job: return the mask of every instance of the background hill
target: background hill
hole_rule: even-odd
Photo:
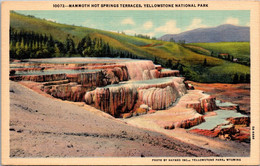
[[[232,25],[228,24],[224,24],[213,28],[201,28],[188,31],[178,34],[167,34],[159,38],[160,39],[165,41],[169,41],[172,39],[176,41],[176,42],[180,40],[185,40],[186,43],[202,43],[223,42],[233,42],[250,41],[250,31],[249,27],[245,27]]]
[[[208,55],[225,59],[227,59],[228,57],[219,57],[219,54],[229,54],[229,57],[230,60],[235,59],[237,59],[238,63],[243,64],[249,66],[250,64],[250,43],[248,42],[220,42],[216,43],[195,43],[185,44],[185,47],[190,49],[195,52],[206,55]]]
[[[245,65],[232,62],[231,61],[207,55],[203,53],[199,53],[189,48],[182,44],[157,40],[146,39],[138,37],[129,36],[124,34],[77,26],[61,24],[41,19],[36,18],[32,16],[25,16],[11,11],[10,18],[11,33],[10,40],[10,57],[22,59],[28,58],[28,53],[31,54],[29,58],[37,58],[38,53],[42,56],[52,57],[67,56],[97,56],[92,52],[104,48],[102,47],[97,47],[102,39],[103,45],[109,45],[109,52],[106,46],[106,51],[100,52],[99,56],[122,57],[145,59],[153,60],[157,64],[161,64],[162,66],[174,69],[178,69],[187,79],[199,82],[227,82],[225,83],[238,82],[242,77],[241,82],[249,82],[249,80],[243,79],[249,77],[250,71],[249,67]],[[46,40],[41,41],[41,38],[45,38],[47,35]],[[82,40],[86,37],[84,41]]]

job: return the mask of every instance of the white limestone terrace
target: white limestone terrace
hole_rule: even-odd
[[[15,75],[19,76],[20,75],[45,75],[60,74],[71,74],[84,73],[88,73],[101,71],[101,69],[90,70],[86,69],[80,70],[67,70],[63,69],[65,70],[38,70],[22,71],[16,71]]]
[[[158,76],[158,72],[155,68],[155,66],[151,60],[144,60],[124,58],[92,58],[74,57],[72,58],[58,58],[36,59],[29,59],[18,62],[17,61],[10,63],[10,70],[20,71],[24,70],[24,72],[17,72],[16,75],[28,75],[33,74],[38,75],[36,74],[42,75],[50,73],[51,74],[60,74],[65,72],[64,69],[70,69],[66,72],[71,73],[81,73],[81,71],[71,71],[73,70],[77,70],[82,67],[87,70],[98,69],[109,67],[113,67],[113,65],[122,65],[127,67],[129,76],[131,80],[143,80],[157,78]],[[41,70],[41,69],[47,72],[38,72],[30,73],[31,70]],[[46,71],[50,69],[58,71]]]
[[[181,77],[165,77],[161,78],[157,78],[148,80],[132,81],[133,80],[121,82],[118,84],[114,84],[108,85],[104,87],[100,87],[103,88],[110,88],[122,86],[127,86],[131,85],[141,87],[139,86],[155,85],[159,85],[163,84],[170,83],[176,80],[180,80],[180,78],[182,82],[183,80],[183,78]]]
[[[42,63],[61,64],[65,63],[68,64],[72,63],[76,64],[87,63],[85,64],[92,63],[117,63],[122,62],[139,61],[148,61],[146,60],[135,59],[125,58],[113,58],[103,57],[99,58],[93,57],[71,57],[69,58],[53,58],[35,59],[26,59],[21,62],[13,62],[10,64],[17,64],[22,63],[20,64],[27,63]]]

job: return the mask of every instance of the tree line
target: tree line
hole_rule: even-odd
[[[207,73],[208,68],[209,66],[206,58],[204,58],[204,59],[200,65],[192,66],[194,67],[190,66],[189,67],[181,63],[181,60],[170,59],[164,60],[160,59],[155,57],[153,61],[154,61],[155,64],[161,64],[163,67],[172,69],[173,70],[179,70],[179,73],[183,76],[188,80],[195,80],[199,82],[205,82],[205,80],[208,80],[217,82],[221,80],[226,80],[222,82],[235,83],[233,84],[242,83],[250,83],[250,74],[237,73],[226,75],[218,76],[216,73],[216,76],[207,75],[203,76],[203,73]],[[208,77],[209,78],[204,78],[204,77]]]
[[[10,58],[15,59],[41,58],[62,57],[74,57],[78,56],[85,57],[117,57],[132,58],[136,59],[139,56],[134,55],[128,51],[122,51],[114,49],[110,46],[108,42],[106,42],[100,38],[91,38],[88,34],[84,37],[76,44],[74,40],[74,36],[68,34],[63,42],[54,39],[52,35],[48,35],[41,33],[37,33],[33,31],[22,31],[24,30],[19,31],[11,27],[10,30]]]

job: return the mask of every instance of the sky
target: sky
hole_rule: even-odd
[[[154,10],[146,11],[148,10],[112,10],[78,11],[59,11],[51,10],[47,11],[31,10],[32,11],[26,10],[22,11],[16,11],[16,12],[27,15],[32,15],[38,18],[44,18],[51,21],[73,25],[81,26],[98,29],[117,32],[123,32],[129,35],[140,34],[148,35],[151,37],[160,37],[166,34],[177,34],[186,31],[198,28],[215,27],[224,24],[229,24],[241,26],[249,26],[250,22],[250,11],[246,10],[222,10],[224,11],[216,10],[218,11],[210,10],[209,11],[203,10],[204,11],[196,10],[170,10],[166,11]]]

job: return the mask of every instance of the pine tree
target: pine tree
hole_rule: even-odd
[[[156,56],[154,58],[154,62],[153,60],[154,64],[158,64]]]
[[[246,74],[246,83],[250,83],[250,74]]]
[[[178,69],[180,64],[180,60],[178,60],[177,64],[173,67],[176,69]]]
[[[66,53],[67,53],[70,57],[71,55],[76,53],[75,48],[75,44],[73,40],[69,37],[69,34],[65,42]]]
[[[86,42],[86,37],[83,37],[79,43],[78,42],[77,51],[82,57],[83,54],[84,46]]]
[[[238,83],[238,74],[236,73],[233,77],[233,83],[236,83],[234,84]]]
[[[241,74],[239,78],[239,82],[242,83],[246,82],[245,81],[245,78],[243,74]]]
[[[180,65],[179,70],[180,75],[181,74],[184,74],[184,71],[182,65]]]
[[[203,66],[207,66],[207,59],[205,57],[203,64]]]
[[[172,60],[170,59],[168,59],[166,63],[166,67],[168,68],[172,68]]]
[[[25,45],[24,46],[24,41],[23,37],[20,44],[20,48],[23,49],[24,49]]]

